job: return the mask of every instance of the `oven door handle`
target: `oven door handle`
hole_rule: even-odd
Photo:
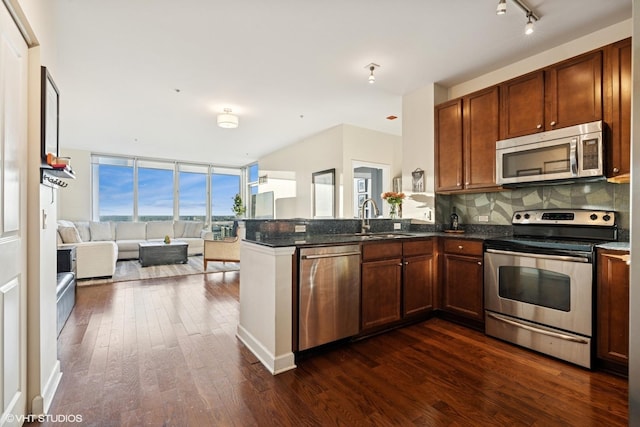
[[[527,330],[532,332],[541,334],[564,340],[578,343],[583,344],[589,344],[588,340],[560,333],[538,328],[505,318],[505,317],[489,312],[488,311],[486,315],[498,321],[503,322],[516,327]]]
[[[586,263],[590,263],[590,259],[583,257],[564,256],[558,255],[549,255],[526,253],[508,251],[493,249],[486,249],[485,252],[492,253],[523,257],[532,258],[536,258],[550,260],[566,261]]]

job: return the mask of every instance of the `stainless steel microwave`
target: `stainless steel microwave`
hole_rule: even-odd
[[[603,121],[598,121],[504,140],[496,141],[496,184],[507,186],[515,184],[568,180],[584,178],[596,178],[604,176],[603,152]]]

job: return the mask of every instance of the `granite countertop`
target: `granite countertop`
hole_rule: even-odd
[[[613,250],[626,251],[630,251],[630,242],[626,241],[620,241],[616,242],[610,242],[599,244],[595,247],[602,249]]]
[[[258,240],[245,239],[246,241],[257,244],[270,247],[291,247],[289,246],[303,247],[325,245],[348,244],[357,244],[363,242],[370,242],[394,240],[403,240],[416,238],[433,237],[442,237],[464,239],[484,240],[490,238],[499,236],[497,234],[487,233],[464,233],[430,232],[393,231],[389,232],[380,232],[368,233],[364,235],[356,233],[350,234],[335,234],[287,236],[272,238],[262,238]]]

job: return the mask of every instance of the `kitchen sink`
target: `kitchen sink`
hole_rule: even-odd
[[[353,236],[358,237],[362,240],[379,239],[391,239],[395,238],[410,237],[414,235],[410,234],[404,233],[384,232],[378,233],[355,233]]]

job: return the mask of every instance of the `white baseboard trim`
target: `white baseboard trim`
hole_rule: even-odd
[[[248,331],[240,325],[238,325],[236,336],[260,361],[273,376],[296,368],[295,359],[293,352],[289,352],[276,357],[267,349]]]
[[[57,389],[59,385],[62,375],[60,367],[60,361],[57,360],[48,379],[42,390],[42,394],[34,397],[31,403],[31,415],[43,415],[47,413],[50,407]]]

